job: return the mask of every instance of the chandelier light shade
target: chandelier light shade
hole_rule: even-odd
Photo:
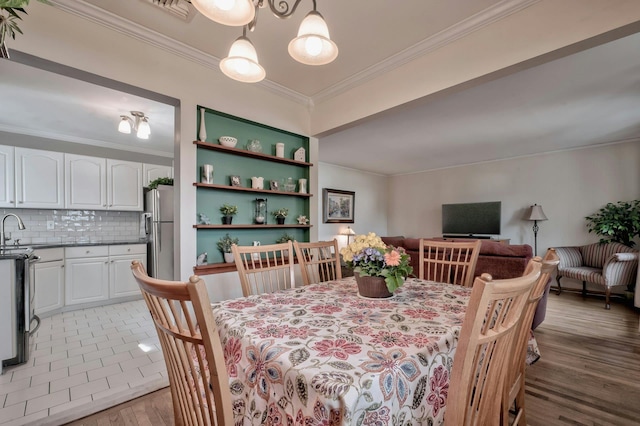
[[[332,62],[338,55],[338,47],[330,38],[328,27],[321,14],[316,11],[311,11],[303,20],[299,28],[297,37],[289,43],[288,50],[292,58],[301,63],[308,65],[323,65]]]
[[[229,55],[220,62],[220,67],[223,73],[232,79],[243,82],[252,83],[259,82],[265,78],[266,73],[263,67],[259,64],[256,51],[253,45],[249,39],[243,35],[237,39],[230,48]]]
[[[142,112],[138,111],[131,111],[130,113],[134,118],[124,115],[120,116],[121,120],[118,126],[118,131],[122,133],[129,134],[131,133],[132,129],[136,131],[136,136],[141,139],[149,139],[151,131],[148,121],[148,117]]]
[[[206,17],[218,23],[229,26],[244,26],[251,22],[255,17],[255,7],[252,0],[191,0],[191,2],[196,9]]]

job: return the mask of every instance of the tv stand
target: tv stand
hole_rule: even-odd
[[[490,236],[478,235],[468,234],[470,235],[443,235],[444,240],[445,239],[491,239],[491,237]]]
[[[478,239],[495,241],[505,245],[510,245],[510,239],[506,239],[494,238],[487,236],[479,236],[471,235],[467,236],[461,235],[443,235],[442,237],[438,237],[430,238],[435,240],[452,241],[456,241],[474,239]]]

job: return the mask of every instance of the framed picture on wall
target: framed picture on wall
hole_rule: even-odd
[[[334,189],[323,188],[323,223],[354,223],[355,201],[355,192],[351,191],[338,190]]]

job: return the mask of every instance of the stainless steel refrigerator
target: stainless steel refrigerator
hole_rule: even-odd
[[[173,186],[159,185],[157,189],[153,189],[146,192],[145,197],[145,211],[144,215],[145,231],[148,239],[147,262],[147,269],[150,276],[160,279],[170,280],[174,280],[174,247],[173,240],[174,204],[173,199],[174,195]]]

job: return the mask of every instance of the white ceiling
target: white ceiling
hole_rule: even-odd
[[[335,129],[320,138],[320,161],[388,175],[419,171],[590,145],[618,142],[638,138],[640,131],[636,111],[640,111],[640,57],[637,53],[640,37],[635,35],[602,46],[444,96],[427,97],[352,124],[343,130]],[[346,84],[391,67],[412,55],[419,55],[425,42],[444,32],[452,34],[471,28],[480,28],[537,2],[533,0],[406,0],[401,3],[384,0],[320,0],[317,7],[328,23],[332,38],[340,47],[340,55],[334,63],[319,67],[310,67],[299,64],[289,57],[286,47],[312,3],[304,0],[295,15],[287,21],[278,20],[266,10],[261,10],[256,31],[249,34],[267,74],[268,84],[301,99],[330,96]],[[30,68],[7,61],[0,61],[0,90],[12,103],[0,103],[0,130],[17,132],[169,156],[173,155],[173,107],[141,97]],[[186,19],[179,18],[147,0],[52,0],[53,6],[88,17],[93,21],[126,28],[162,43],[177,43],[187,50],[218,60],[226,56],[229,46],[242,30],[212,23],[183,2]],[[143,111],[150,117],[151,137],[148,142],[116,132],[119,116],[133,110]],[[474,37],[471,30],[463,36]]]

